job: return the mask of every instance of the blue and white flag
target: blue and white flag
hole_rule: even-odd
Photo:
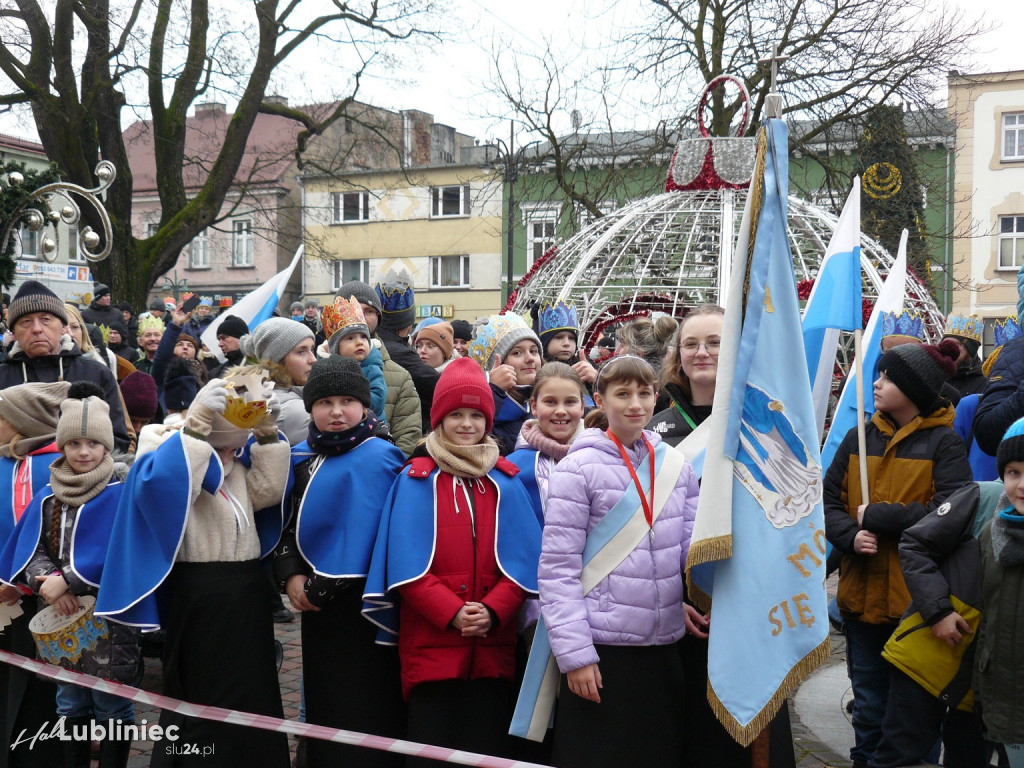
[[[873,384],[878,360],[881,355],[882,313],[900,314],[903,310],[906,289],[907,269],[907,249],[908,232],[903,230],[897,256],[882,286],[865,330],[862,346],[862,366],[864,382],[864,408],[866,419],[874,413],[873,396]],[[856,392],[857,366],[851,368],[834,413],[830,429],[822,450],[822,466],[827,471],[843,438],[858,422]]]
[[[273,312],[281,300],[294,270],[304,253],[304,244],[300,244],[289,266],[272,277],[265,283],[242,298],[232,307],[218,316],[201,335],[201,341],[210,351],[214,352],[220,361],[224,362],[217,340],[217,330],[223,319],[229,316],[236,316],[245,321],[251,332],[261,323],[273,316]]]
[[[710,625],[708,694],[711,706],[732,736],[743,745],[751,744],[802,680],[827,657],[830,649],[824,580],[825,541],[821,492],[822,479],[809,379],[791,372],[806,369],[792,255],[787,235],[788,131],[782,120],[768,120],[761,131],[757,166],[736,249],[737,259],[730,283],[716,389],[697,516],[687,564],[691,599],[713,605]],[[752,228],[757,232],[753,248],[748,247]]]
[[[840,331],[854,331],[862,328],[863,318],[862,312],[860,224],[860,177],[855,177],[853,185],[823,259],[805,308],[802,323],[805,350],[811,383],[819,443],[822,434],[832,386]]]

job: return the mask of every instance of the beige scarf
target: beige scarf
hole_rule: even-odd
[[[485,437],[484,442],[468,446],[458,445],[447,439],[440,428],[429,434],[426,439],[426,447],[429,454],[437,463],[440,470],[459,477],[476,478],[483,477],[494,467],[499,457],[499,448],[490,436]]]
[[[63,456],[52,463],[50,467],[50,484],[57,499],[68,506],[79,506],[91,500],[101,493],[109,482],[114,470],[114,461],[109,452],[95,468],[83,474],[76,474]]]

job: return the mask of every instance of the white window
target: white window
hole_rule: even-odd
[[[1004,216],[999,218],[999,233],[998,237],[999,253],[998,268],[1015,269],[1024,264],[1024,216]]]
[[[71,223],[68,227],[68,245],[69,263],[80,264],[85,264],[87,261],[79,243],[79,233],[78,226]]]
[[[146,239],[153,237],[159,229],[159,223],[148,223],[146,226]]]
[[[431,288],[470,288],[470,257],[466,255],[457,255],[455,256],[443,256],[431,257]]]
[[[578,229],[584,229],[598,219],[591,211],[581,204],[576,204],[577,220]],[[615,201],[610,201],[597,204],[602,217],[612,213],[616,207]]]
[[[1002,160],[1024,160],[1024,113],[1013,113],[1003,115],[1002,128]]]
[[[349,193],[332,193],[333,205],[333,223],[341,223],[361,221],[367,221],[369,217],[369,192],[351,192]]]
[[[358,281],[369,284],[369,259],[340,259],[333,262],[333,290],[337,290],[341,285],[349,282]],[[346,296],[345,299],[350,298]]]
[[[527,263],[525,268],[530,269],[535,262],[541,258],[546,251],[556,244],[556,231],[561,211],[561,207],[557,205],[542,205],[525,203],[523,207],[523,219],[526,232]]]
[[[232,266],[239,267],[249,267],[253,265],[253,249],[251,220],[245,220],[233,221],[232,238]]]
[[[210,267],[209,252],[209,241],[208,230],[204,229],[191,241],[189,251],[189,267],[193,269],[204,269]]]
[[[31,230],[28,227],[22,226],[19,233],[19,241],[21,246],[19,258],[32,259],[38,259],[40,255],[40,232]]]
[[[469,216],[470,212],[470,185],[459,185],[457,186],[447,186],[431,187],[431,217]]]

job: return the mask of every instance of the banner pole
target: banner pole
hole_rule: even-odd
[[[863,333],[861,329],[854,330],[855,356],[854,360],[856,380],[858,439],[859,467],[861,496],[861,503],[866,504],[870,502],[868,479],[868,474],[866,448],[866,434],[864,398],[864,380],[862,338]]]

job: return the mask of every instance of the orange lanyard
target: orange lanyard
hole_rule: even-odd
[[[641,436],[647,448],[650,471],[650,486],[649,497],[645,494],[638,476],[630,460],[624,447],[619,440],[611,431],[607,429],[606,434],[616,446],[630,474],[641,501],[646,521],[649,527],[653,533],[653,518],[655,471],[654,451],[653,447],[645,435]]]

